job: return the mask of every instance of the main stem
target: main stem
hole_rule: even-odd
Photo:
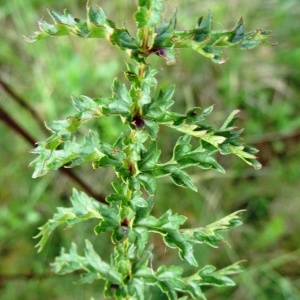
[[[145,74],[146,66],[145,64],[138,64],[138,82],[131,82],[131,89],[135,91],[134,98],[131,94],[132,102],[131,112],[132,114],[132,120],[129,120],[130,124],[131,130],[128,137],[127,143],[128,145],[126,158],[124,164],[129,171],[129,177],[125,183],[126,185],[126,190],[127,204],[120,203],[119,211],[125,215],[127,211],[130,215],[130,202],[132,199],[135,192],[139,192],[129,182],[140,173],[137,162],[134,158],[135,153],[133,153],[133,146],[137,143],[136,138],[136,134],[139,129],[139,119],[141,115],[142,111],[140,100],[142,96],[143,92],[141,86],[144,79]],[[140,259],[136,256],[134,260],[128,256],[128,252],[129,248],[132,243],[126,235],[125,233],[126,238],[123,240],[122,245],[125,260],[126,260],[127,277],[124,280],[124,285],[126,285],[126,281],[132,278],[132,268],[134,261]],[[134,222],[134,217],[126,216],[121,222],[121,227],[125,232],[131,230]]]

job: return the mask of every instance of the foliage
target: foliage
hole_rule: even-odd
[[[65,167],[69,168],[91,162],[93,168],[108,167],[113,168],[119,180],[112,183],[114,192],[105,198],[106,203],[100,203],[84,194],[74,190],[71,199],[73,208],[58,208],[58,212],[40,229],[38,246],[41,251],[55,227],[65,224],[69,227],[90,219],[100,219],[94,230],[97,235],[110,231],[112,242],[116,245],[111,256],[110,264],[103,261],[95,251],[91,243],[87,240],[84,256],[78,255],[76,245],[72,244],[69,254],[63,250],[53,265],[54,272],[61,274],[82,270],[81,282],[90,283],[97,279],[104,279],[106,283],[104,295],[119,298],[142,299],[149,297],[150,286],[156,285],[171,299],[187,299],[187,295],[193,298],[205,298],[201,285],[231,286],[235,283],[227,277],[240,271],[236,264],[218,271],[213,266],[206,266],[188,277],[183,276],[183,268],[175,266],[160,266],[156,271],[148,266],[151,255],[151,247],[147,246],[149,232],[161,234],[165,245],[170,248],[177,248],[179,257],[194,266],[199,266],[193,254],[193,244],[204,243],[215,248],[224,238],[218,233],[240,225],[239,211],[203,228],[183,229],[179,228],[186,222],[186,217],[173,213],[170,209],[159,218],[154,217],[151,213],[154,203],[157,178],[170,177],[174,184],[197,191],[189,175],[184,169],[192,166],[224,172],[223,168],[214,157],[218,153],[223,155],[234,154],[256,169],[261,167],[255,156],[258,150],[243,143],[240,137],[242,130],[237,130],[235,126],[237,110],[230,114],[221,127],[217,129],[207,123],[206,118],[213,110],[212,106],[205,109],[196,107],[183,114],[171,111],[175,87],[171,86],[165,89],[158,89],[155,75],[159,72],[146,62],[148,56],[155,54],[166,59],[167,64],[176,63],[175,48],[190,48],[218,63],[225,62],[220,47],[237,47],[243,49],[250,49],[260,44],[269,35],[268,31],[256,30],[245,33],[242,18],[232,30],[212,30],[212,12],[199,19],[196,29],[180,31],[175,30],[176,22],[176,12],[170,21],[161,21],[162,0],[140,0],[134,17],[137,25],[137,36],[131,36],[126,28],[117,28],[114,22],[108,19],[101,8],[94,10],[88,1],[87,8],[87,20],[75,19],[66,9],[62,15],[50,8],[49,13],[55,24],[50,24],[44,21],[39,21],[40,31],[25,39],[31,42],[50,36],[57,36],[73,34],[81,37],[102,38],[106,39],[112,44],[126,51],[135,64],[126,63],[127,69],[124,75],[131,85],[121,84],[118,79],[113,80],[111,97],[91,98],[86,96],[72,97],[72,103],[79,113],[64,120],[52,122],[46,126],[53,134],[44,142],[40,142],[33,152],[39,156],[30,164],[36,168],[33,177],[43,176],[49,171]],[[105,142],[98,133],[92,130],[85,134],[80,133],[79,128],[92,119],[106,118],[117,115],[127,127],[112,144]],[[172,159],[164,163],[159,160],[161,152],[156,142],[161,125],[183,134],[174,146]]]

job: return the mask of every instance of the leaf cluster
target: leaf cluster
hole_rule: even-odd
[[[176,10],[170,21],[165,20],[161,21],[161,14],[163,10],[162,0],[138,0],[138,9],[134,16],[137,26],[137,32],[135,36],[130,34],[126,27],[118,28],[114,22],[107,18],[105,13],[102,8],[98,7],[94,10],[88,0],[87,7],[87,16],[86,20],[73,17],[68,10],[60,13],[52,9],[47,10],[54,23],[53,25],[43,20],[38,21],[40,31],[35,32],[33,35],[25,37],[27,41],[32,42],[53,36],[73,35],[86,38],[101,38],[106,39],[113,45],[127,52],[131,58],[139,62],[145,63],[145,59],[151,54],[155,54],[165,59],[167,64],[171,64],[176,63],[176,48],[189,48],[208,58],[217,63],[222,63],[226,61],[220,48],[225,47],[237,47],[241,49],[252,49],[268,39],[271,32],[266,30],[256,29],[246,33],[242,17],[232,29],[213,30],[213,25],[212,13],[209,11],[205,17],[202,16],[198,19],[196,28],[184,30],[176,30],[177,19],[176,16]]]
[[[90,283],[99,279],[106,280],[105,296],[115,296],[117,300],[129,295],[136,299],[145,299],[150,286],[156,285],[168,295],[169,299],[178,299],[177,292],[186,293],[194,299],[206,299],[200,287],[209,285],[216,286],[231,286],[235,284],[228,276],[240,272],[240,267],[236,264],[218,271],[214,266],[206,266],[188,277],[183,276],[183,269],[175,266],[161,266],[156,271],[147,265],[152,256],[150,247],[145,247],[149,232],[161,234],[166,245],[172,248],[178,248],[180,257],[193,265],[197,265],[192,248],[194,244],[203,243],[216,247],[223,238],[220,233],[241,224],[239,211],[203,228],[189,229],[178,229],[186,220],[186,218],[168,211],[158,219],[150,215],[150,210],[147,208],[138,212],[137,217],[131,229],[127,228],[124,223],[120,225],[120,219],[117,213],[117,208],[108,207],[97,202],[83,193],[74,190],[71,198],[72,208],[58,208],[56,214],[44,225],[40,229],[38,237],[42,237],[37,246],[41,250],[52,232],[59,226],[65,225],[69,228],[78,223],[98,218],[100,222],[95,228],[95,232],[99,234],[105,231],[114,231],[113,238],[117,245],[111,256],[110,263],[104,262],[95,251],[87,239],[84,256],[80,256],[77,251],[77,246],[73,243],[68,253],[64,249],[52,265],[54,271],[59,274],[65,274],[76,271],[80,272],[81,276],[80,283]],[[126,235],[131,243],[128,248],[117,239],[122,235]]]

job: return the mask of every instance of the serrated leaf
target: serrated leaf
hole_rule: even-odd
[[[235,146],[237,145],[228,145],[228,146],[232,153],[238,156],[239,157],[248,164],[252,166],[256,169],[259,169],[263,166],[256,160],[256,156],[251,153],[253,151],[246,151],[248,150],[246,146],[241,145]]]
[[[177,125],[175,125],[171,123],[167,123],[166,126],[167,126],[185,134],[190,135],[196,137],[201,137],[205,135],[207,131],[205,130],[199,130],[199,126],[195,125],[188,124],[184,123],[181,123]],[[170,114],[169,115],[170,117]]]
[[[118,29],[112,21],[107,19],[103,10],[98,7],[95,11],[91,6],[88,0],[87,7],[87,18],[86,20],[75,18],[66,10],[62,14],[52,9],[47,10],[54,21],[54,24],[49,24],[43,21],[39,22],[40,31],[35,32],[33,35],[25,37],[28,42],[34,42],[51,36],[74,35],[86,38],[105,38],[113,45],[117,46],[123,50],[137,50],[136,40],[131,36],[125,28]]]
[[[236,120],[235,116],[241,111],[239,110],[234,110],[228,117],[223,124],[220,129],[221,131],[223,130],[227,130],[225,129],[229,130],[232,129],[233,122]]]
[[[158,96],[154,97],[151,103],[143,107],[143,110],[145,117],[150,118],[157,120],[161,120],[163,119],[165,115],[165,111],[171,106],[172,106],[174,102],[173,102],[172,98],[175,91],[175,86],[173,85],[168,88],[164,91],[160,90]]]
[[[165,266],[161,266],[157,269],[156,274],[156,276],[159,281],[167,281],[170,279],[179,278],[183,274],[183,270],[181,267],[175,266],[168,266],[170,267]]]
[[[135,221],[137,221],[146,217],[150,214],[154,204],[154,198],[153,196],[149,196],[147,200],[147,207],[142,207],[144,208],[139,207],[136,211]]]
[[[88,278],[85,274],[82,281],[90,283],[96,279],[102,278],[116,284],[121,284],[122,280],[122,275],[110,265],[103,261],[98,255],[95,251],[91,243],[86,239],[86,246],[84,256],[78,255],[77,250],[76,244],[72,243],[71,248],[69,253],[66,253],[64,249],[62,249],[61,255],[56,258],[54,263],[52,263],[52,267],[56,273],[61,274],[65,274],[77,271],[82,271],[86,272],[89,277]]]
[[[159,124],[155,121],[147,119],[145,119],[144,122],[144,128],[147,133],[148,133],[149,137],[153,140],[157,139],[157,137],[159,129]]]
[[[35,171],[33,175],[33,178],[39,177],[45,175],[48,171],[55,170],[63,166],[72,167],[88,162],[94,162],[99,164],[107,158],[111,158],[109,165],[121,165],[125,154],[119,153],[115,153],[111,145],[100,142],[99,138],[96,132],[90,131],[84,138],[84,142],[77,143],[75,139],[65,141],[62,145],[62,149],[56,150],[57,149],[51,150],[47,149],[49,144],[47,141],[41,144],[31,152],[39,154],[39,155],[30,165],[35,167]],[[56,148],[59,143],[54,147]]]
[[[88,19],[90,23],[94,24],[98,26],[104,25],[106,21],[106,17],[105,12],[101,9],[103,8],[97,7],[97,8],[95,11],[90,4],[90,0],[89,2],[88,0],[87,5]]]
[[[170,231],[164,236],[163,237],[164,241],[168,247],[173,248],[178,248],[179,252],[179,257],[183,260],[185,260],[190,264],[194,266],[198,266],[198,264],[194,256],[192,244],[187,241],[183,235],[182,235],[177,231],[172,230],[174,231]]]
[[[154,231],[157,232],[168,230],[178,230],[180,225],[181,225],[186,221],[186,217],[179,215],[175,214],[173,215],[171,210],[169,210],[157,220],[154,216],[149,216],[145,218],[138,220],[136,224],[137,226],[141,226],[149,228]]]
[[[197,191],[196,187],[193,183],[189,175],[185,172],[181,170],[179,165],[172,163],[167,163],[165,164],[157,165],[156,169],[152,172],[157,178],[166,176],[170,176],[170,177],[174,183],[175,184],[182,187],[192,189],[190,190]]]
[[[145,292],[148,287],[143,280],[136,278],[132,278],[127,284],[128,289],[128,293],[129,295],[135,297],[131,299],[134,299],[145,300]]]
[[[179,168],[185,168],[191,166],[197,166],[203,169],[208,169],[212,168],[220,172],[225,172],[221,165],[210,155],[215,154],[216,150],[211,150],[204,147],[199,147],[193,151],[190,143],[191,137],[187,135],[179,138],[174,148],[173,152],[173,156],[172,160],[177,162]]]
[[[176,144],[173,150],[173,160],[177,161],[178,160],[185,157],[188,153],[190,153],[192,149],[192,145],[190,144],[191,136],[187,135],[183,135],[185,136],[180,137],[176,143]]]
[[[99,234],[103,232],[115,230],[115,229],[120,227],[120,218],[119,209],[116,203],[111,203],[110,206],[105,205],[101,206],[101,212],[100,210],[101,216],[101,220],[99,224],[94,228],[95,234]]]
[[[161,151],[157,149],[157,143],[156,141],[152,141],[147,151],[143,151],[141,155],[141,158],[138,165],[139,165],[139,170],[143,171],[151,169],[155,167],[157,163],[160,156]]]
[[[61,14],[53,9],[48,9],[49,14],[56,24],[57,23],[63,24],[67,25],[72,26],[76,25],[76,23],[73,16],[67,11],[69,10],[64,10],[63,14]]]
[[[155,43],[153,48],[155,49],[154,51],[157,49],[166,49],[162,47],[172,47],[173,43],[172,42],[168,37],[173,34],[174,31],[176,26],[177,20],[177,10],[175,10],[170,21],[165,20],[156,28],[156,32]]]
[[[109,195],[104,199],[108,202],[119,202],[126,203],[127,201],[127,200],[126,196],[114,193],[113,193]]]
[[[156,189],[156,180],[154,176],[153,176],[151,172],[141,172],[137,177],[137,178],[140,183],[145,189],[149,195],[154,195],[154,193]]]
[[[212,14],[210,10],[207,15],[203,18],[202,16],[198,21],[198,27],[206,33],[207,33],[207,34],[211,32],[212,28]]]
[[[266,39],[269,33],[262,30],[256,30],[245,33],[244,27],[242,18],[240,19],[236,26],[231,30],[212,30],[212,15],[210,10],[207,15],[198,19],[198,26],[196,29],[180,31],[173,29],[166,21],[160,26],[154,41],[154,47],[153,52],[166,59],[169,50],[174,51],[174,48],[190,48],[196,51],[200,54],[210,59],[216,63],[223,63],[228,60],[223,57],[222,51],[218,48],[223,47],[235,47],[237,44],[240,49],[250,49],[257,46]]]
[[[162,235],[164,241],[168,247],[174,248],[178,248],[179,252],[179,256],[183,259],[187,261],[191,264],[196,266],[197,264],[193,254],[193,249],[191,243],[187,242],[183,235],[178,232],[179,226],[183,224],[186,220],[186,217],[175,214],[172,214],[172,210],[168,210],[165,214],[158,219],[152,216],[148,216],[148,217],[137,220],[134,225],[134,228],[147,228],[148,231],[158,233]]]
[[[148,205],[147,201],[145,199],[138,195],[135,196],[130,200],[132,205],[139,207],[147,207]]]
[[[213,266],[208,265],[198,271],[198,273],[201,278],[200,282],[198,283],[202,286],[204,285],[217,286],[233,286],[235,285],[234,281],[230,278],[228,276],[234,275],[240,273],[241,269],[239,265],[240,262],[238,262],[234,264],[224,268],[225,269],[218,270]]]
[[[86,120],[90,119],[94,117],[98,117],[98,118],[103,116],[103,107],[107,108],[109,104],[113,100],[110,98],[97,98],[93,99],[87,96],[82,95],[79,97],[72,95],[71,97],[73,106],[81,113],[79,115],[80,119]]]
[[[238,22],[234,28],[233,27],[232,33],[233,33],[231,38],[228,40],[232,43],[237,43],[242,40],[243,37],[245,33],[245,28],[243,22],[243,18],[240,18]]]
[[[119,79],[115,79],[112,88],[112,96],[114,101],[108,104],[108,109],[106,110],[102,110],[107,114],[120,114],[126,117],[129,113],[129,111],[131,103],[131,99],[129,95],[129,93],[125,85],[121,85],[118,80]]]
[[[217,170],[218,172],[225,173],[225,171],[223,167],[211,156],[214,152],[209,151],[211,150],[206,151],[201,148],[199,148],[181,158],[177,160],[177,162],[180,168],[183,168],[191,166],[195,166],[199,167],[204,170],[213,169]]]
[[[226,141],[226,138],[223,136],[217,135],[217,133],[211,132],[207,132],[209,133],[205,133],[202,137],[201,135],[201,139],[217,148],[219,147],[219,145]]]
[[[149,236],[149,232],[147,228],[139,226],[135,226],[133,230],[135,231],[136,235],[136,241],[137,251],[137,255],[141,255],[143,252],[148,241]]]
[[[161,18],[160,15],[163,10],[162,2],[165,0],[139,0],[138,6],[138,10],[135,15],[135,21],[137,22],[138,28],[144,28],[145,26],[149,27],[153,27],[160,22]]]
[[[76,224],[93,218],[100,219],[102,218],[101,213],[101,208],[103,209],[106,205],[101,204],[95,200],[89,197],[85,193],[80,193],[73,188],[73,193],[70,199],[73,207],[67,208],[57,207],[57,213],[49,221],[39,228],[40,232],[34,238],[40,238],[40,240],[36,246],[39,252],[43,249],[49,237],[54,230],[58,227],[62,225],[67,225],[67,227],[71,227]]]
[[[170,173],[170,176],[173,182],[177,185],[183,187],[188,188],[196,192],[197,192],[197,188],[193,183],[189,175],[185,172],[179,169],[175,170]]]
[[[209,106],[211,107],[208,107],[203,110],[201,108],[197,107],[193,108],[186,112],[186,117],[187,115],[186,121],[188,124],[192,124],[202,126],[202,121],[204,121],[207,116],[213,111],[213,106]]]
[[[192,243],[205,243],[212,247],[217,247],[220,242],[224,240],[223,236],[220,234],[225,231],[235,227],[241,225],[242,223],[240,219],[240,215],[245,211],[240,210],[225,217],[207,226],[202,228],[188,229],[183,229],[179,231],[186,236],[186,239]]]

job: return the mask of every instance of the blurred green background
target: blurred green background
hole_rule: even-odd
[[[299,198],[300,156],[300,46],[299,23],[300,9],[299,0],[256,0],[248,1],[236,0],[224,1],[166,0],[165,18],[169,18],[172,11],[178,7],[178,29],[187,29],[195,26],[197,18],[212,9],[215,29],[232,28],[241,15],[248,30],[259,28],[271,29],[279,46],[265,45],[250,51],[229,49],[224,52],[231,59],[223,65],[217,65],[190,50],[178,51],[178,65],[165,67],[164,61],[156,57],[150,59],[154,66],[163,70],[159,73],[160,85],[165,87],[175,82],[177,87],[175,98],[177,112],[182,112],[194,106],[216,105],[209,121],[218,126],[233,109],[241,109],[239,126],[245,128],[244,137],[246,142],[258,148],[263,170],[255,171],[234,157],[220,157],[221,164],[228,170],[225,175],[211,171],[191,170],[192,177],[200,192],[196,193],[175,187],[168,181],[160,181],[154,213],[157,217],[168,209],[188,217],[188,226],[203,226],[239,209],[247,209],[244,218],[244,225],[231,231],[227,237],[228,244],[222,244],[216,250],[201,245],[195,249],[199,264],[213,264],[220,268],[242,259],[245,272],[235,278],[237,286],[233,288],[207,289],[207,299],[300,299],[300,203]],[[29,142],[44,140],[48,135],[24,105],[29,105],[42,120],[50,121],[63,118],[75,112],[70,102],[70,94],[98,97],[109,95],[111,82],[117,76],[124,80],[123,73],[126,56],[103,40],[88,40],[72,37],[50,39],[31,44],[26,43],[22,36],[37,30],[37,20],[48,19],[46,8],[51,7],[61,12],[66,7],[76,16],[85,18],[85,0],[67,1],[1,0],[0,8],[0,168],[0,299],[12,300],[17,299],[101,299],[101,283],[83,286],[72,283],[77,280],[75,275],[59,277],[50,272],[49,264],[64,246],[68,249],[72,240],[82,245],[84,239],[89,238],[102,256],[107,258],[111,247],[109,236],[95,237],[92,229],[95,224],[89,223],[68,230],[60,229],[56,231],[41,254],[37,254],[35,249],[37,228],[52,216],[58,206],[68,206],[72,187],[82,190],[80,185],[61,172],[54,172],[38,179],[31,179],[33,170],[27,166],[35,157],[28,152],[34,147]],[[111,190],[110,183],[115,176],[108,170],[94,170],[89,166],[73,170],[96,194],[105,195]],[[124,20],[131,31],[135,27],[132,18],[136,1],[101,1],[101,5],[109,17],[122,26]],[[188,266],[178,259],[176,251],[166,250],[162,242],[153,236],[155,243],[154,268],[161,263],[182,265],[189,272]],[[116,119],[93,123],[105,140],[112,141],[118,134],[121,126]],[[178,136],[163,127],[160,143],[167,158],[171,151]],[[158,292],[152,299],[164,299]],[[24,139],[24,131],[29,135]]]

